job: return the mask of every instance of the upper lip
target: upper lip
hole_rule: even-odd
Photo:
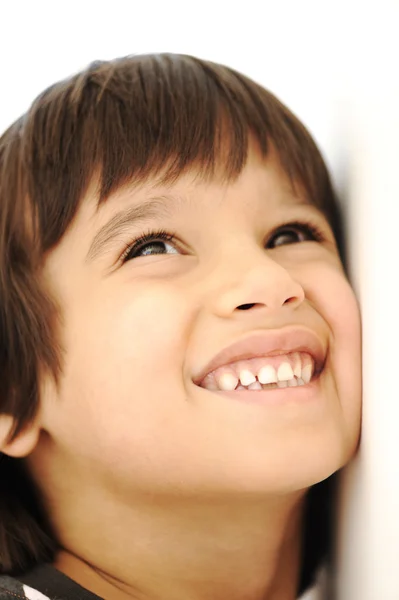
[[[295,352],[307,352],[312,356],[315,362],[314,375],[319,374],[324,365],[326,353],[325,347],[316,333],[311,330],[304,327],[286,327],[281,329],[275,330],[260,331],[239,340],[222,350],[211,359],[200,372],[194,375],[193,381],[196,385],[200,385],[204,378],[210,373],[220,367],[236,361],[243,360],[265,356],[273,356]]]

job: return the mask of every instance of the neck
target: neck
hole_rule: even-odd
[[[69,510],[67,519],[62,515],[63,527],[56,526],[63,550],[57,555],[54,566],[83,586],[105,599],[124,600],[135,598],[142,600],[226,600],[295,600],[299,578],[303,495],[239,502],[210,500],[201,504],[197,500],[189,504],[187,500],[162,505],[158,498],[153,504],[147,499],[142,505],[135,503],[133,508],[124,504],[115,507],[115,499],[86,499],[87,505],[82,506],[82,497],[76,510]],[[83,526],[79,514],[88,515]]]

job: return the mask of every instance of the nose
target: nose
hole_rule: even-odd
[[[218,269],[219,286],[212,286],[215,293],[215,287],[217,290],[213,297],[213,312],[222,318],[226,318],[243,311],[253,311],[261,309],[270,312],[276,312],[286,307],[294,310],[303,303],[305,296],[304,290],[298,281],[294,279],[290,271],[275,260],[265,254],[264,250],[255,258],[252,253],[251,259],[235,261],[231,261],[220,270]]]

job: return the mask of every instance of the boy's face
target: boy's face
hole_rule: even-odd
[[[252,148],[247,165],[238,180],[232,184],[204,183],[186,175],[172,186],[121,190],[95,213],[96,197],[89,192],[74,223],[48,260],[46,270],[65,310],[64,337],[66,364],[58,397],[52,388],[43,386],[42,426],[51,435],[41,458],[50,466],[60,468],[74,483],[103,489],[124,499],[150,492],[163,494],[268,492],[298,490],[318,482],[345,464],[355,451],[359,437],[361,394],[361,330],[358,304],[343,271],[331,229],[322,214],[294,194],[273,155],[264,163]],[[320,376],[307,386],[248,392],[252,399],[200,387],[193,380],[219,352],[237,341],[254,335],[268,343],[268,337],[285,329],[289,337],[296,328],[310,332],[319,342],[325,364]],[[160,199],[164,214],[152,213],[128,226],[111,241],[103,240],[95,257],[86,258],[96,232],[120,210],[144,205],[154,198]],[[314,241],[301,229],[277,232],[277,228],[301,220],[313,222],[322,231],[326,241]],[[129,254],[129,260],[123,264],[118,260],[128,243],[151,230],[157,231],[156,240]],[[176,241],[158,239],[160,230],[176,234]],[[249,370],[257,368],[258,363],[248,362]]]

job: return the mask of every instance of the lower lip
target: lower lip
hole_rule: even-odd
[[[208,390],[210,393],[246,404],[256,405],[281,406],[288,404],[306,404],[321,398],[318,392],[319,384],[319,376],[309,383],[301,386],[280,388],[265,390],[218,391]]]

